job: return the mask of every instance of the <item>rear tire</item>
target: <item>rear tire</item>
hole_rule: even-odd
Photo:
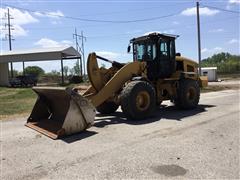
[[[152,114],[155,109],[156,103],[155,91],[153,87],[150,83],[143,81],[132,81],[124,88],[121,94],[121,108],[127,119],[138,120],[143,119],[147,117]]]
[[[200,96],[200,88],[198,83],[196,82],[198,81],[187,79],[183,79],[185,80],[180,80],[179,87],[177,91],[177,96],[174,102],[176,106],[182,109],[191,109],[196,108],[199,102]]]
[[[118,106],[115,102],[111,101],[106,101],[100,105],[96,108],[98,112],[100,112],[102,114],[108,114],[113,113],[118,109],[119,105]]]

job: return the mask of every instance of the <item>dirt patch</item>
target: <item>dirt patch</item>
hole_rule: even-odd
[[[17,114],[9,115],[0,115],[0,121],[5,120],[10,120],[17,119],[25,117],[27,117],[31,114],[29,112],[26,112]]]
[[[200,91],[204,93],[205,92],[217,91],[228,90],[240,90],[240,81],[236,80],[227,80],[229,81],[213,82],[209,82],[207,87],[204,88]]]

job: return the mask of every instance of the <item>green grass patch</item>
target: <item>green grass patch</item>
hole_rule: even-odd
[[[23,113],[27,113],[31,111],[36,100],[37,96],[32,90],[31,88],[10,88],[0,87],[0,116],[9,115],[19,114]]]

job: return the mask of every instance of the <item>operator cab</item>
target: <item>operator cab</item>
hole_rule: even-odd
[[[150,80],[155,80],[159,78],[167,78],[171,76],[176,70],[175,66],[176,62],[175,57],[175,39],[179,36],[156,33],[151,33],[151,34],[132,39],[131,38],[130,43],[132,43],[133,51],[133,60],[136,61],[143,61],[147,63],[147,75]],[[130,45],[127,50],[130,51]]]

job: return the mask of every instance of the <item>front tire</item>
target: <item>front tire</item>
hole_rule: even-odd
[[[185,80],[180,80],[179,85],[179,87],[177,91],[177,96],[174,102],[176,106],[182,109],[191,109],[196,108],[199,102],[200,96],[200,88],[198,83],[196,82],[198,81],[187,79],[183,79]]]
[[[127,119],[138,120],[143,119],[147,117],[152,114],[155,109],[156,103],[156,98],[155,91],[153,87],[150,83],[143,81],[133,81],[129,83],[128,83],[126,87],[123,90],[121,94],[121,108]]]

